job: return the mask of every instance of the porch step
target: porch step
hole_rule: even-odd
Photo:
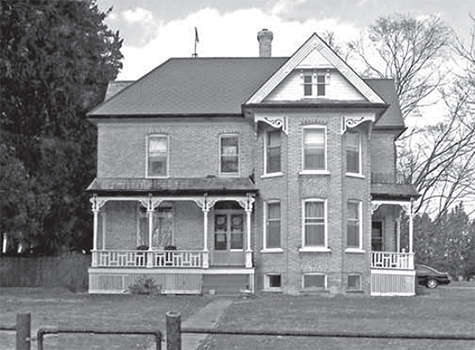
[[[249,275],[217,274],[211,274],[207,275],[204,275],[203,290],[203,294],[209,294],[210,290],[214,290],[215,293],[219,295],[238,295],[240,290],[245,289],[249,282]]]

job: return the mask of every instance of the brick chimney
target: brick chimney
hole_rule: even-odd
[[[273,38],[273,33],[267,29],[262,29],[262,30],[258,32],[257,37],[259,44],[259,57],[271,57],[272,42]]]

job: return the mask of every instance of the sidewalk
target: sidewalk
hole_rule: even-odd
[[[213,329],[216,325],[219,319],[223,314],[227,307],[229,307],[233,302],[233,300],[229,298],[220,298],[218,297],[196,313],[191,316],[185,321],[182,324],[182,329],[187,328],[204,328]],[[206,338],[207,334],[182,334],[182,350],[196,350],[200,343]]]

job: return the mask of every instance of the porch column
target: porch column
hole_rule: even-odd
[[[414,215],[413,210],[413,199],[411,199],[411,201],[409,209],[409,253],[413,254],[413,219]]]
[[[401,251],[401,246],[400,248],[401,242],[401,230],[400,228],[401,222],[400,218],[396,218],[396,251],[399,252]]]
[[[253,204],[255,200],[250,194],[247,194],[246,200],[240,200],[239,202],[241,206],[245,209],[246,215],[246,220],[247,242],[247,247],[245,253],[245,264],[246,268],[252,268],[252,260],[251,237],[251,215],[253,208]]]
[[[142,200],[140,201],[143,206],[147,208],[148,220],[149,231],[148,229],[149,238],[148,251],[150,252],[152,251],[153,239],[153,214],[155,210],[160,204],[163,201],[159,199],[153,199],[151,194],[150,193],[147,200]],[[149,256],[147,260],[147,267],[153,267],[154,263],[154,259],[153,258],[152,253],[148,253]]]
[[[206,192],[203,199],[195,199],[195,203],[202,209],[203,213],[203,253],[204,251],[203,257],[202,268],[209,268],[209,260],[208,237],[208,214],[210,210],[214,205],[217,201],[214,199],[209,199]]]
[[[94,194],[90,201],[92,205],[93,219],[93,244],[92,263],[92,267],[96,267],[97,265],[97,257],[95,252],[97,251],[98,231],[98,217],[100,210],[100,208],[104,205],[106,201],[102,199],[98,199],[96,194]]]

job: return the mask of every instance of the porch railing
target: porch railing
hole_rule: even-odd
[[[372,252],[371,268],[397,269],[414,270],[414,253],[398,252]]]
[[[92,252],[92,267],[135,267],[158,268],[208,268],[208,252],[196,250],[135,250],[97,250]]]

